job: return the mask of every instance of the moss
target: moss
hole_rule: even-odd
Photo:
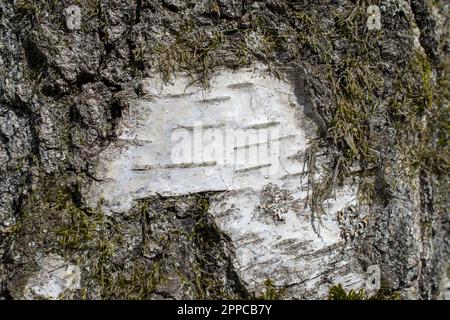
[[[99,229],[105,222],[105,218],[102,212],[89,209],[85,210],[81,210],[74,206],[70,205],[65,208],[66,212],[70,217],[68,223],[57,231],[58,240],[61,247],[81,249],[85,246],[89,244],[89,242],[96,238]]]
[[[363,182],[357,195],[361,202],[369,202],[374,193],[366,182],[372,180],[372,169],[381,164],[376,151],[380,146],[382,133],[373,129],[384,110],[380,106],[384,105],[386,100],[381,93],[387,90],[389,84],[384,83],[383,63],[387,61],[380,49],[380,43],[389,39],[383,30],[367,32],[367,6],[375,3],[368,1],[357,1],[355,5],[344,7],[327,6],[322,14],[315,8],[297,4],[288,4],[287,15],[277,15],[277,28],[271,27],[270,16],[263,10],[250,10],[248,25],[237,33],[230,30],[226,21],[220,20],[220,8],[215,0],[207,2],[206,13],[216,20],[214,26],[199,28],[197,20],[188,13],[158,38],[132,40],[132,61],[137,73],[147,70],[160,73],[165,82],[170,82],[179,71],[191,77],[192,83],[207,87],[212,73],[220,66],[236,68],[248,65],[255,60],[264,62],[271,73],[279,78],[283,78],[286,64],[293,63],[303,66],[305,60],[326,70],[334,101],[334,107],[325,106],[332,117],[326,121],[327,130],[318,142],[314,142],[308,150],[309,154],[325,150],[328,157],[328,164],[323,168],[317,168],[314,157],[309,157],[308,173],[311,190],[308,199],[313,212],[318,216],[323,212],[323,204],[346,179],[353,178],[350,168],[359,167]],[[398,92],[407,92],[406,97],[393,97],[389,103],[389,126],[398,129],[396,143],[400,146],[410,146],[403,150],[405,168],[415,171],[419,166],[431,172],[443,173],[449,168],[448,137],[448,99],[438,103],[445,108],[434,108],[437,92],[431,76],[433,68],[425,55],[413,54],[409,60],[407,56],[399,63],[394,85]],[[78,1],[85,9],[86,20],[91,29],[100,32],[106,45],[108,20],[104,15],[101,0]],[[61,9],[59,1],[49,0],[38,2],[22,0],[17,3],[18,11],[24,14],[39,17],[42,12],[55,12]],[[433,128],[422,121],[422,116],[439,124]],[[438,96],[445,96],[445,89],[441,89]],[[417,73],[421,75],[421,79],[416,78]],[[336,48],[339,43],[343,48]]]
[[[363,289],[361,289],[358,291],[351,290],[347,292],[344,290],[341,284],[338,284],[338,285],[331,287],[329,291],[328,298],[330,300],[367,300],[368,298]]]
[[[32,193],[24,207],[17,225],[21,227],[17,231],[17,245],[20,251],[21,243],[32,237],[34,242],[38,244],[40,250],[44,252],[58,252],[68,260],[74,260],[84,270],[83,281],[93,281],[105,286],[106,265],[110,264],[110,259],[114,253],[115,245],[120,244],[120,235],[116,234],[111,235],[110,230],[114,231],[107,218],[101,211],[82,207],[78,204],[76,187],[69,187],[62,185],[57,181],[65,181],[64,177],[56,177],[48,180],[46,184],[39,187]],[[82,289],[79,296],[91,297],[92,293]]]
[[[95,242],[96,236],[93,225],[97,225],[98,216],[84,210],[77,201],[77,186],[66,186],[63,181],[67,181],[67,177],[56,176],[41,179],[41,184],[35,185],[29,197],[24,201],[17,221],[10,235],[10,240],[14,242],[14,251],[18,258],[10,265],[12,269],[11,276],[14,280],[14,289],[18,292],[26,285],[26,281],[39,267],[37,259],[51,253],[59,255],[70,261],[78,260],[83,251],[91,248],[90,244]],[[16,264],[26,267],[15,268]],[[83,264],[78,264],[83,268]]]
[[[16,3],[16,9],[18,13],[18,18],[21,19],[25,17],[33,18],[37,16],[39,9],[39,5],[35,1],[25,0],[21,0]]]
[[[155,262],[149,266],[139,263],[134,263],[131,272],[125,272],[118,270],[107,270],[104,265],[100,265],[96,271],[101,287],[101,297],[104,299],[116,299],[139,300],[150,299],[152,294],[155,292],[158,285],[166,284],[167,280],[163,273],[159,262]]]
[[[259,295],[253,295],[252,299],[261,300],[277,300],[282,299],[282,297],[285,292],[285,288],[278,288],[273,282],[270,278],[268,278],[263,282],[264,288],[263,293]]]
[[[394,93],[384,79],[391,77],[383,67],[392,58],[383,56],[381,44],[393,42],[382,31],[369,33],[365,30],[367,5],[373,1],[358,1],[350,7],[327,6],[321,14],[312,6],[289,3],[288,14],[278,15],[277,28],[271,27],[270,17],[259,11],[250,12],[249,25],[237,33],[228,31],[228,21],[217,20],[213,27],[199,27],[196,19],[188,14],[160,39],[128,39],[133,57],[132,62],[138,72],[157,71],[169,83],[179,71],[188,74],[194,83],[207,87],[208,81],[215,69],[222,66],[236,68],[247,65],[256,60],[264,62],[273,74],[282,79],[286,65],[296,64],[300,69],[312,64],[311,70],[325,70],[327,77],[318,76],[321,82],[328,82],[333,100],[330,106],[321,106],[327,128],[320,137],[312,142],[307,150],[308,202],[316,218],[324,211],[323,204],[345,180],[356,178],[359,184],[358,201],[370,204],[374,197],[374,169],[382,165],[377,150],[383,147],[383,130],[395,129],[394,148],[400,149],[402,154],[402,169],[409,172],[413,178],[420,169],[433,174],[445,174],[449,168],[448,136],[450,132],[448,99],[449,63],[445,58],[439,66],[433,65],[423,53],[406,54],[398,59],[394,77]],[[148,297],[163,279],[164,261],[153,261],[149,264],[137,263],[135,269],[124,271],[112,262],[113,252],[120,240],[113,236],[108,220],[100,211],[81,208],[73,199],[67,188],[54,187],[48,192],[33,194],[17,234],[33,233],[32,219],[46,219],[51,215],[57,232],[56,237],[61,248],[70,252],[87,252],[88,261],[82,263],[95,264],[92,278],[101,284],[101,295],[107,297]],[[206,197],[200,197],[193,214],[188,217],[195,222],[191,230],[172,228],[170,237],[188,237],[201,252],[220,251],[215,243],[218,234],[207,215],[209,203]],[[60,13],[63,3],[54,0],[36,1],[20,0],[16,4],[19,19],[24,22],[30,20],[34,26],[46,15],[55,25],[61,23]],[[215,276],[203,271],[210,267],[209,262],[200,259],[191,266],[194,278],[183,277],[184,282],[194,286],[197,295],[202,298],[226,296],[223,285]],[[79,1],[83,6],[83,14],[88,24],[83,24],[83,32],[99,32],[107,45],[107,20],[100,0]],[[209,14],[215,18],[220,19],[220,9],[215,1],[209,1]],[[270,298],[276,296],[276,289],[268,282],[265,295]],[[328,161],[319,167],[317,159],[319,153],[325,153]],[[140,216],[144,218],[151,203],[142,204]],[[41,68],[34,68],[33,79],[39,79]],[[169,235],[162,235],[161,243],[171,242]],[[384,119],[387,123],[380,123],[378,119]],[[38,207],[40,212],[31,212]],[[386,92],[389,98],[386,104]]]
[[[56,12],[62,2],[59,0],[42,0],[38,1],[30,0],[20,0],[16,2],[16,11],[17,13],[16,18],[22,21],[27,20],[31,20],[33,24],[35,24],[42,20],[44,17],[45,12]]]
[[[80,290],[80,297],[110,299],[150,299],[155,294],[164,294],[166,286],[169,280],[180,287],[178,292],[182,295],[199,299],[240,298],[244,296],[234,287],[236,279],[231,268],[222,271],[223,265],[230,263],[223,248],[223,240],[212,222],[207,212],[209,208],[209,194],[200,194],[186,197],[162,198],[158,196],[140,200],[133,209],[125,224],[139,225],[142,230],[142,242],[131,252],[126,260],[119,258],[125,252],[120,237],[125,232],[131,234],[129,229],[112,230],[115,223],[109,223],[107,218],[98,220],[93,218],[92,223],[95,228],[85,227],[91,225],[82,218],[66,231],[81,241],[66,242],[66,248],[71,252],[84,252],[79,262],[85,271],[83,275],[83,286],[90,290]],[[148,243],[158,243],[162,253],[146,255]],[[187,210],[180,219],[177,215],[177,207],[180,204]],[[176,256],[187,257],[180,260],[172,255],[168,256],[167,251]],[[177,244],[183,242],[183,247]]]
[[[377,41],[380,35],[376,34],[371,38],[365,37],[363,27],[366,21],[365,4],[360,3],[349,12],[332,9],[331,14],[334,24],[333,28],[326,30],[321,26],[322,22],[303,13],[297,14],[303,26],[308,21],[307,35],[302,35],[301,39],[306,47],[310,47],[314,55],[319,55],[327,70],[329,82],[335,103],[335,107],[332,111],[332,117],[326,123],[327,129],[319,138],[311,143],[306,152],[306,171],[310,188],[308,195],[308,201],[314,215],[320,222],[320,217],[324,210],[323,203],[333,195],[336,189],[355,175],[353,168],[359,168],[357,172],[363,182],[358,192],[358,198],[362,201],[369,202],[373,189],[369,183],[372,179],[371,170],[379,164],[375,150],[378,142],[371,129],[372,119],[376,117],[378,111],[377,107],[380,102],[378,91],[383,87],[383,76],[379,70],[378,64],[380,60]],[[334,39],[351,46],[342,55],[338,62],[332,60],[333,44]],[[317,152],[325,152],[328,161],[319,168],[316,162],[316,156]]]
[[[224,40],[223,33],[216,29],[212,29],[210,33],[202,30],[196,30],[194,25],[191,20],[186,20],[181,25],[172,43],[158,42],[150,51],[151,60],[156,61],[154,68],[161,73],[165,82],[169,82],[174,76],[179,71],[185,72],[192,77],[194,82],[198,81],[203,86],[208,86],[208,82],[211,72],[217,65],[216,57],[214,54],[221,46]],[[134,53],[138,53],[146,50],[141,46]],[[143,59],[138,56],[136,60]],[[140,53],[141,57],[144,54]]]
[[[376,295],[370,296],[366,293],[364,289],[359,289],[361,290],[356,291],[352,289],[348,291],[345,291],[341,284],[339,284],[334,286],[329,289],[328,299],[331,300],[399,300],[400,298],[399,294],[394,293],[394,294],[388,292],[380,289]]]
[[[417,176],[417,172],[422,171],[438,175],[445,174],[450,167],[449,160],[450,156],[448,143],[449,125],[448,117],[449,113],[449,100],[442,91],[442,87],[447,80],[449,69],[447,65],[439,66],[443,73],[434,81],[430,63],[425,54],[417,53],[412,57],[408,68],[398,73],[396,85],[400,89],[406,88],[406,93],[399,99],[390,99],[390,110],[394,119],[393,126],[397,129],[399,145],[402,155],[401,161],[411,177]]]
[[[448,146],[448,100],[436,103],[437,97],[446,96],[437,92],[440,85],[433,83],[432,68],[429,59],[423,54],[413,50],[404,57],[404,63],[398,63],[393,86],[397,92],[390,92],[390,84],[384,81],[385,76],[381,71],[384,58],[378,47],[384,36],[382,31],[371,34],[370,39],[364,29],[366,19],[365,10],[367,3],[361,1],[349,14],[334,10],[332,14],[335,24],[327,41],[318,41],[323,35],[320,26],[314,27],[315,20],[304,14],[300,14],[301,19],[310,22],[308,37],[302,36],[303,41],[311,47],[313,52],[320,52],[328,69],[328,78],[336,104],[331,119],[327,123],[327,130],[319,139],[312,142],[307,151],[307,174],[310,187],[308,199],[314,215],[318,218],[324,212],[323,203],[332,196],[337,187],[350,179],[356,179],[359,185],[358,202],[369,204],[374,201],[375,193],[375,169],[383,165],[379,156],[379,150],[386,147],[383,143],[384,132],[380,128],[396,128],[392,148],[401,149],[402,160],[400,169],[404,172],[409,172],[411,177],[417,176],[417,171],[424,170],[432,174],[441,174],[448,170],[449,159]],[[335,38],[348,45],[346,52],[341,55],[340,60],[331,62],[328,57],[330,50],[329,40]],[[328,162],[318,169],[315,157],[318,152],[325,152]],[[386,103],[385,92],[394,97],[388,104],[386,113]],[[316,30],[315,35],[310,34],[311,30]],[[319,49],[317,43],[323,44]]]
[[[45,221],[46,220],[54,226],[62,227],[64,224],[64,219],[70,216],[75,212],[78,212],[79,208],[74,204],[72,192],[67,188],[58,184],[52,185],[55,181],[51,179],[46,183],[35,188],[23,206],[19,222],[22,226],[21,230],[32,228],[40,232],[42,228],[47,228]],[[52,231],[54,236],[58,236],[55,231],[58,228],[52,228],[48,231]],[[45,223],[39,224],[36,220],[33,224],[33,219],[41,221],[42,219]]]

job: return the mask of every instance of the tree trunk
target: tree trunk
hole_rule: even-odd
[[[285,1],[221,0],[95,1],[7,0],[0,2],[0,257],[0,298],[26,299],[220,299],[243,298],[293,299],[356,298],[449,299],[450,224],[448,187],[449,151],[449,4],[445,1],[393,0],[323,0]]]

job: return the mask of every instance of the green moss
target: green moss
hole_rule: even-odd
[[[392,98],[389,103],[390,111],[393,117],[393,126],[397,131],[397,137],[402,154],[401,161],[402,166],[411,178],[415,178],[420,170],[429,174],[441,175],[448,171],[450,167],[449,159],[450,155],[448,142],[449,128],[449,102],[448,97],[442,90],[442,86],[446,86],[449,69],[445,64],[436,68],[442,72],[435,81],[432,74],[430,62],[424,54],[416,53],[412,58],[407,68],[398,71],[397,79],[395,84],[398,89],[406,92],[401,98]]]
[[[23,19],[31,20],[34,22],[39,22],[43,17],[43,12],[56,12],[61,2],[60,0],[42,0],[38,1],[32,0],[20,0],[15,3],[17,13],[16,18],[20,20],[25,20]]]
[[[366,20],[365,9],[368,3],[362,2],[349,13],[331,11],[336,26],[327,34],[323,33],[320,26],[314,27],[315,19],[309,17],[305,14],[300,14],[301,20],[309,21],[308,36],[301,37],[304,43],[313,48],[313,52],[322,53],[323,61],[328,69],[328,78],[335,101],[335,108],[331,120],[327,124],[327,129],[319,139],[312,142],[307,151],[307,173],[310,189],[308,195],[309,204],[315,216],[319,218],[324,211],[323,202],[332,197],[336,188],[349,179],[356,179],[359,185],[358,196],[359,203],[371,204],[375,195],[375,169],[383,165],[377,151],[383,147],[383,131],[374,129],[378,127],[392,128],[396,129],[392,147],[401,150],[401,170],[414,178],[420,170],[439,175],[448,170],[450,157],[448,150],[449,116],[448,99],[439,102],[437,97],[446,97],[438,88],[446,86],[438,83],[448,81],[448,76],[444,76],[434,84],[430,61],[424,54],[414,51],[404,57],[404,63],[399,63],[394,78],[394,87],[397,91],[390,94],[391,100],[385,98],[382,93],[390,89],[390,84],[384,81],[385,76],[381,71],[384,58],[378,48],[380,41],[384,36],[383,32],[372,32],[369,38],[364,30]],[[338,62],[329,60],[330,40],[335,39],[347,43],[348,47]],[[319,168],[316,163],[317,152],[326,152],[328,162]],[[319,41],[323,36],[328,39],[323,41]]]
[[[16,3],[16,9],[18,13],[20,19],[26,17],[28,17],[33,18],[37,16],[39,11],[39,6],[38,2],[29,0],[21,0]]]
[[[50,179],[47,185],[41,187],[32,193],[24,208],[21,218],[18,223],[21,227],[18,231],[18,237],[25,239],[33,234],[34,241],[42,244],[40,250],[58,250],[68,259],[73,259],[84,270],[83,281],[88,282],[90,288],[94,288],[96,283],[101,287],[101,294],[107,296],[107,292],[114,292],[110,289],[112,278],[108,266],[113,266],[111,259],[114,253],[115,247],[121,241],[120,236],[101,211],[80,207],[75,200],[76,196],[73,190],[59,185]],[[92,297],[91,293],[86,290],[81,290],[80,295],[86,297]],[[65,180],[60,177],[54,180]]]
[[[69,222],[63,227],[57,230],[59,244],[64,247],[81,249],[83,246],[88,245],[90,241],[94,240],[98,234],[98,230],[105,222],[105,218],[103,214],[97,211],[88,209],[84,211],[74,206],[69,205],[64,209],[69,216]]]
[[[319,54],[328,71],[328,79],[335,103],[332,118],[327,124],[327,129],[318,140],[314,140],[307,149],[306,158],[308,183],[310,187],[308,194],[308,201],[315,217],[320,221],[320,216],[324,212],[323,203],[328,199],[332,197],[336,189],[355,175],[351,168],[357,168],[358,176],[364,177],[357,195],[361,202],[369,202],[373,192],[371,170],[378,165],[378,159],[375,151],[378,141],[371,128],[374,119],[377,115],[380,98],[378,92],[384,85],[383,76],[380,72],[378,64],[381,60],[377,46],[377,41],[381,34],[372,34],[371,39],[364,36],[364,26],[367,18],[365,12],[366,8],[364,4],[358,4],[351,12],[332,10],[331,14],[334,22],[334,29],[323,30],[322,22],[303,14],[297,14],[301,19],[302,23],[309,22],[307,29],[307,36],[301,37],[307,47],[311,47],[314,54]],[[347,44],[350,48],[342,54],[338,62],[332,61],[333,43],[335,39]],[[325,151],[328,161],[319,168],[316,162],[316,153]]]
[[[143,43],[139,43],[137,47],[133,50],[134,61],[143,65],[149,68],[154,69],[162,75],[164,81],[168,82],[172,80],[177,72],[183,72],[191,76],[194,82],[198,82],[203,86],[208,86],[208,82],[211,72],[218,64],[215,53],[222,46],[224,39],[223,33],[216,29],[206,31],[202,29],[197,29],[192,20],[186,19],[180,26],[173,38],[170,42],[159,40],[152,46],[150,47]]]
[[[228,281],[235,281],[227,278],[228,274],[224,273],[217,265],[217,260],[228,262],[222,247],[223,243],[221,238],[207,214],[209,207],[209,194],[199,194],[186,197],[162,198],[157,196],[139,200],[131,212],[128,218],[134,224],[140,224],[142,228],[142,243],[138,244],[130,258],[126,261],[117,258],[118,254],[114,250],[116,246],[121,246],[121,242],[110,236],[124,232],[119,230],[115,232],[100,232],[97,236],[97,242],[90,242],[92,246],[88,251],[88,265],[91,270],[86,276],[86,286],[90,288],[90,292],[84,293],[87,298],[98,297],[105,299],[148,299],[159,290],[164,291],[169,278],[179,285],[179,294],[200,299],[214,299],[225,298],[230,299],[242,297],[238,294],[234,294]],[[150,257],[146,255],[146,243],[157,242],[164,252]],[[180,261],[172,256],[167,256],[168,250],[181,250],[173,255],[190,256],[186,260]],[[183,218],[178,218],[176,214],[178,203],[184,207]],[[161,225],[164,230],[154,230],[152,224]],[[183,243],[182,248],[177,249],[173,247],[173,243]],[[101,246],[101,239],[105,240]]]
[[[285,291],[285,288],[280,288],[276,287],[272,280],[268,278],[264,281],[263,286],[264,284],[264,290],[262,294],[257,296],[253,296],[253,299],[260,300],[277,300],[282,299],[282,297]]]
[[[397,294],[391,294],[386,291],[379,290],[377,294],[372,296],[367,295],[364,289],[361,289],[357,291],[353,290],[345,291],[340,283],[334,286],[329,289],[328,299],[331,300],[400,300],[400,296]]]
[[[167,283],[167,278],[165,277],[159,262],[155,262],[150,265],[146,265],[139,263],[134,263],[131,271],[127,272],[123,270],[107,270],[103,264],[99,265],[96,271],[101,287],[101,297],[104,299],[116,299],[139,300],[149,299],[156,289],[158,285],[162,285]]]
[[[331,287],[329,291],[328,299],[331,300],[367,300],[368,298],[363,289],[361,289],[358,291],[351,290],[347,292],[344,290],[341,284],[338,284],[338,285]]]

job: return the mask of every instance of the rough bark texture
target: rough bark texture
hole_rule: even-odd
[[[355,273],[377,263],[381,268],[382,295],[387,298],[396,294],[405,299],[433,299],[446,297],[450,247],[450,218],[448,210],[449,126],[449,4],[445,1],[398,0],[381,1],[349,0],[292,1],[210,0],[195,1],[181,0],[100,0],[56,1],[0,0],[0,298],[104,298],[158,299],[175,298],[326,298],[327,293],[320,289],[335,286],[333,270],[320,274],[316,289],[281,277],[250,283],[236,264],[236,242],[214,205],[218,194],[208,191],[176,196],[153,195],[134,201],[131,209],[121,214],[105,213],[102,204],[94,205],[88,201],[93,184],[99,183],[98,164],[107,147],[118,142],[119,133],[133,103],[150,95],[143,80],[159,76],[167,83],[181,76],[208,90],[212,78],[223,68],[237,70],[259,63],[267,66],[272,76],[284,79],[292,85],[299,104],[309,119],[310,148],[306,154],[309,195],[306,205],[315,230],[326,213],[327,200],[339,197],[340,187],[357,185],[357,204],[369,212],[369,223],[362,235],[339,246],[329,246],[336,263],[352,261],[345,271]],[[369,30],[367,26],[367,7],[379,4],[382,26],[381,30]],[[81,29],[68,22],[66,7],[76,4],[81,8]],[[61,265],[65,271],[48,280],[46,274]],[[315,251],[312,260],[328,253]],[[301,259],[303,248],[296,248]]]

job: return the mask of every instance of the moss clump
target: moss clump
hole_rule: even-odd
[[[88,209],[86,210],[81,210],[78,208],[70,205],[67,208],[68,220],[67,224],[57,230],[59,245],[66,248],[82,249],[84,246],[88,246],[90,242],[96,239],[99,229],[106,223],[105,217],[102,212],[95,210]]]
[[[338,285],[331,287],[329,291],[328,298],[330,300],[367,300],[369,297],[365,294],[364,289],[360,289],[359,291],[354,291],[353,289],[347,292],[344,290],[341,284],[338,284]]]
[[[364,289],[361,289],[357,291],[353,290],[345,291],[340,283],[334,286],[329,289],[328,299],[331,300],[399,300],[400,296],[397,294],[390,294],[380,289],[377,294],[372,296],[367,295]]]
[[[35,186],[28,198],[23,203],[18,219],[8,240],[13,241],[12,252],[19,258],[11,261],[11,276],[14,280],[15,285],[14,290],[20,292],[31,274],[40,269],[39,262],[45,255],[52,254],[59,255],[83,268],[86,264],[82,258],[83,254],[89,250],[97,251],[99,247],[93,245],[98,239],[96,228],[100,223],[102,214],[86,210],[80,206],[77,193],[77,187],[64,185],[63,181],[67,181],[67,177],[56,176],[48,179],[43,178],[40,185]],[[15,268],[18,264],[21,268]]]
[[[226,243],[208,215],[209,203],[209,194],[199,194],[183,197],[165,197],[156,196],[139,200],[126,219],[114,223],[107,217],[85,221],[88,217],[75,215],[75,227],[68,223],[61,234],[67,239],[76,239],[76,241],[63,241],[69,253],[82,253],[79,263],[84,267],[83,286],[90,290],[81,290],[80,296],[89,299],[95,298],[110,299],[131,299],[136,300],[151,299],[158,295],[166,295],[175,294],[183,297],[200,299],[239,298],[246,297],[245,290],[239,287],[238,281],[224,247]],[[176,293],[172,286],[178,286]],[[113,228],[120,223],[120,228]],[[121,241],[126,237],[127,242]],[[67,237],[67,233],[73,236]]]
[[[46,13],[52,12],[56,12],[58,8],[60,8],[61,0],[42,0],[38,1],[30,0],[20,0],[15,3],[17,13],[16,18],[22,21],[24,20],[28,20],[35,24],[39,23],[44,17]]]
[[[133,56],[136,63],[155,70],[162,75],[164,81],[168,82],[174,77],[177,72],[184,72],[191,76],[194,81],[199,81],[200,85],[204,86],[208,86],[209,77],[214,68],[218,66],[217,52],[224,42],[224,38],[223,33],[216,28],[209,30],[197,29],[191,20],[187,19],[181,23],[178,30],[170,41],[165,41],[158,39],[154,45],[150,47],[144,43],[138,45],[133,51]]]
[[[262,294],[258,295],[254,295],[253,294],[252,299],[261,300],[277,300],[282,299],[282,297],[285,291],[285,288],[279,288],[274,284],[272,280],[268,278],[264,281],[263,286],[264,284],[264,290]]]
[[[372,203],[375,196],[375,177],[376,169],[385,166],[379,152],[389,152],[386,140],[391,144],[391,150],[400,150],[400,163],[398,175],[406,174],[413,179],[420,172],[440,176],[449,170],[448,127],[449,101],[442,89],[444,83],[448,83],[448,67],[434,80],[433,71],[446,68],[431,65],[429,58],[423,53],[416,51],[410,43],[404,46],[409,50],[397,49],[402,56],[400,61],[395,65],[393,75],[386,75],[385,65],[390,63],[389,56],[380,51],[379,44],[385,42],[388,35],[382,31],[369,33],[364,28],[366,20],[365,9],[367,5],[364,1],[357,4],[351,12],[332,10],[334,26],[327,40],[321,42],[321,50],[312,50],[322,52],[323,62],[328,68],[328,78],[335,101],[335,107],[327,123],[327,129],[318,140],[312,142],[307,151],[307,173],[311,191],[309,195],[309,203],[315,215],[319,217],[324,212],[323,204],[345,180],[355,179],[359,186],[358,195],[359,203]],[[330,61],[327,52],[333,51],[329,46],[330,38],[345,44],[348,50],[340,53],[340,60]],[[315,155],[319,152],[324,152],[327,158],[327,163],[318,168]],[[386,77],[394,79],[393,83],[385,81]],[[311,45],[317,42],[313,40]]]
[[[104,299],[116,299],[141,300],[150,299],[152,294],[154,293],[158,285],[163,285],[167,283],[167,279],[162,271],[159,261],[149,265],[143,264],[140,262],[135,262],[130,272],[124,272],[118,269],[110,270],[103,264],[99,264],[95,271],[96,275],[99,280],[101,288],[101,297]]]
[[[394,97],[390,102],[390,111],[395,121],[393,125],[397,130],[402,152],[402,165],[409,169],[409,175],[414,176],[417,171],[423,171],[432,174],[441,175],[447,173],[450,168],[450,148],[448,142],[450,131],[450,125],[449,121],[450,107],[448,92],[443,89],[449,82],[450,66],[444,62],[436,68],[439,72],[436,78],[432,75],[432,68],[429,61],[423,53],[417,53],[411,60],[408,68],[398,75],[396,85],[399,90],[405,87],[406,93],[399,99]]]
[[[33,191],[22,208],[21,214],[17,224],[21,226],[17,230],[21,237],[25,238],[33,232],[36,242],[46,243],[55,241],[62,247],[77,247],[85,243],[93,238],[96,226],[102,218],[102,214],[91,210],[84,210],[77,204],[76,197],[76,191],[72,190],[68,187],[59,185],[53,181],[64,178],[55,177],[42,184]]]
[[[335,10],[331,10],[335,26],[329,32],[319,31],[320,41],[313,36],[310,44],[314,49],[315,54],[320,54],[327,69],[328,79],[335,105],[327,124],[327,129],[318,140],[312,142],[307,151],[307,175],[311,192],[308,198],[313,213],[318,217],[324,212],[323,204],[344,181],[354,175],[351,168],[356,168],[358,175],[366,177],[360,180],[365,182],[364,187],[359,190],[359,198],[370,201],[367,192],[371,192],[370,183],[370,171],[378,166],[376,148],[380,137],[373,129],[373,125],[380,113],[380,91],[384,85],[383,76],[380,71],[379,64],[382,59],[377,48],[380,35],[375,33],[371,38],[364,37],[364,28],[366,17],[364,4],[359,4],[348,14]],[[351,47],[342,55],[337,63],[331,60],[331,55],[333,51],[332,40],[342,41]],[[316,154],[325,150],[328,162],[321,168],[317,167]],[[322,30],[321,26],[311,27],[315,30]]]

